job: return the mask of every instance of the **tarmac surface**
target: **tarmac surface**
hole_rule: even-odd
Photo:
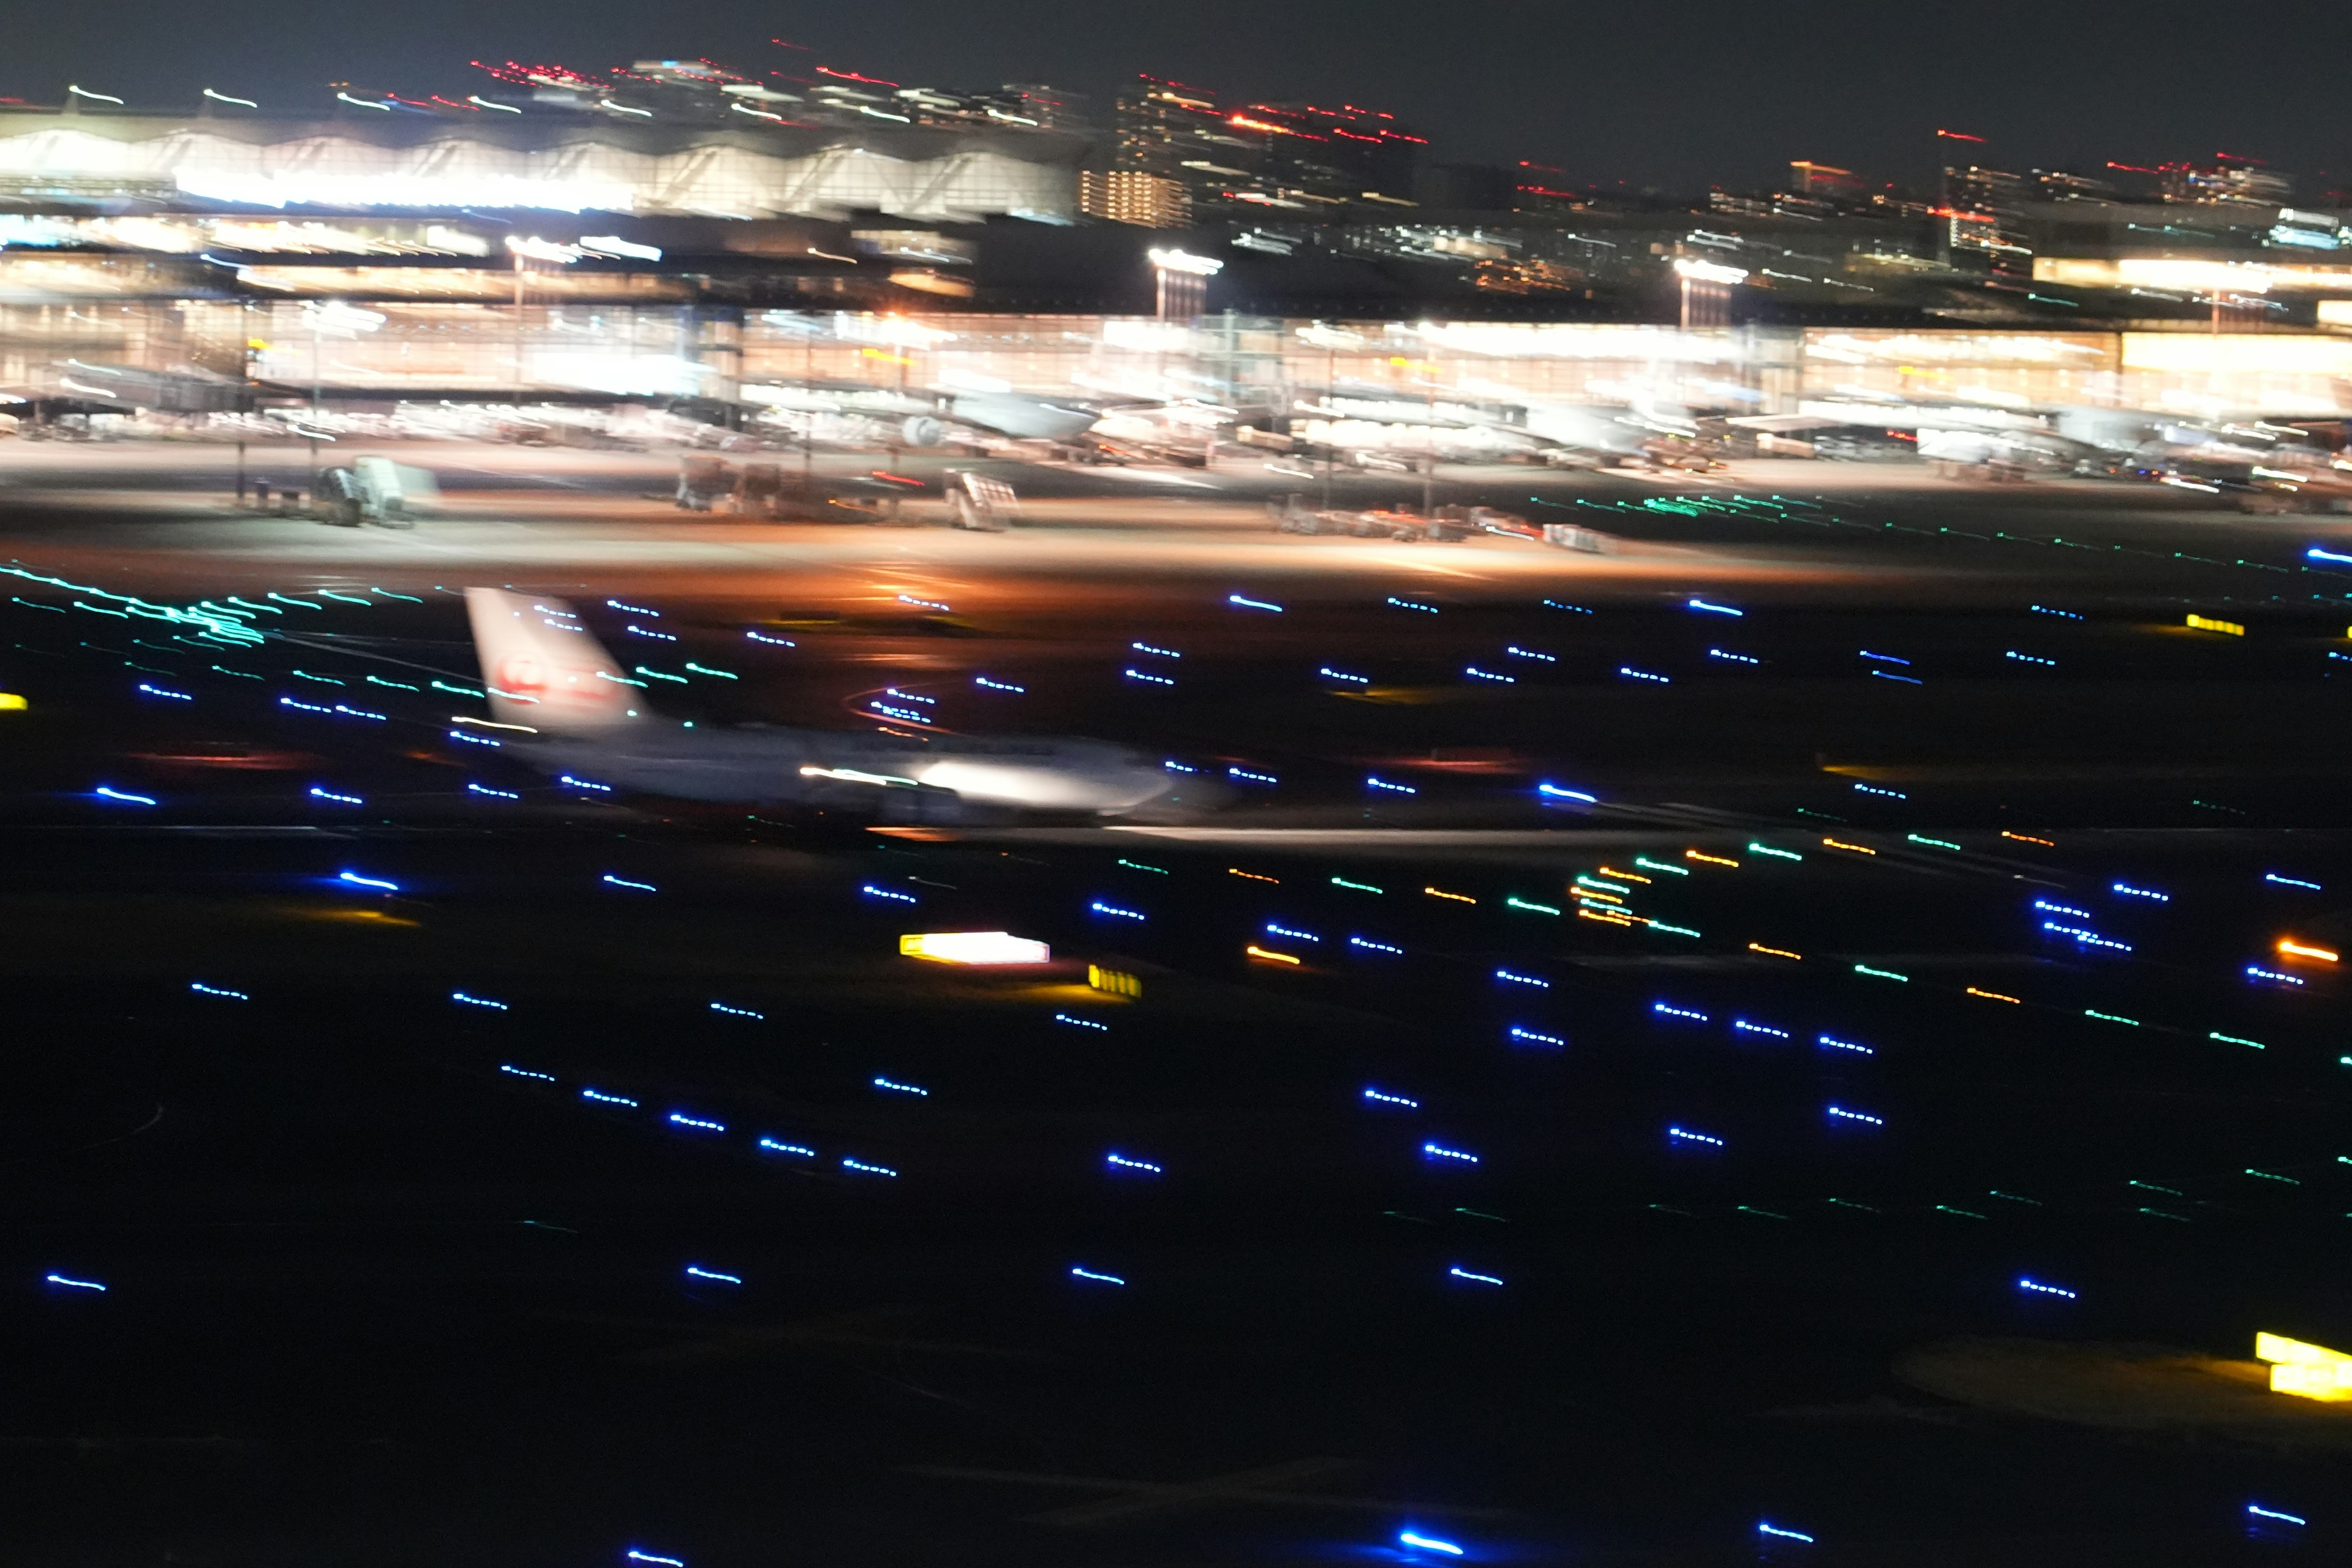
[[[26,704],[0,713],[0,962],[16,1015],[1,1108],[16,1178],[0,1256],[11,1556],[90,1564],[1202,1564],[1453,1561],[1540,1563],[2185,1564],[2345,1554],[2349,1416],[2264,1392],[2246,1359],[2258,1329],[2352,1350],[2352,1062],[2341,1021],[2352,883],[2352,577],[2305,552],[2344,544],[2352,518],[2242,518],[2203,496],[2084,481],[1967,488],[1904,468],[1781,462],[1698,478],[1447,469],[1440,494],[1600,530],[1600,555],[1493,536],[1448,546],[1274,533],[1265,469],[1013,473],[1025,511],[1011,532],[781,524],[676,511],[660,455],[467,448],[431,455],[447,505],[406,531],[241,512],[220,449],[10,445],[0,452],[0,687]],[[1098,735],[1167,759],[1170,797],[1117,823],[690,804],[550,780],[493,746],[458,592],[486,582],[567,600],[675,721]],[[899,956],[902,934],[976,929],[1050,942],[1047,966],[967,970]],[[1402,480],[1353,477],[1344,504],[1403,500]]]

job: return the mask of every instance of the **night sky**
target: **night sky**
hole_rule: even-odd
[[[1560,166],[1570,183],[1695,188],[1767,182],[1787,159],[1811,156],[1884,180],[1919,182],[1933,169],[1938,125],[1986,135],[1988,163],[2083,168],[2240,153],[2307,176],[2306,192],[2341,183],[2348,156],[2335,37],[2341,14],[2306,2],[2247,10],[2179,4],[2093,6],[1999,1],[1979,5],[1752,4],[1702,0],[1674,6],[1359,3],[1105,5],[1069,0],[914,0],[800,11],[733,0],[581,0],[561,7],[513,0],[418,0],[394,6],[120,0],[13,9],[0,93],[54,103],[68,79],[147,105],[189,104],[205,85],[266,102],[321,101],[332,79],[408,94],[479,89],[469,58],[551,60],[594,69],[640,58],[707,56],[751,71],[798,59],[919,84],[952,87],[1039,79],[1105,99],[1139,69],[1233,93],[1382,107],[1427,130],[1439,161],[1534,160]],[[787,54],[766,42],[777,34],[812,47],[814,54]]]

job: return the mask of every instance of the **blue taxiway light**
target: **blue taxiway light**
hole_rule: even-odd
[[[719,1271],[706,1269],[695,1265],[685,1266],[684,1272],[688,1277],[714,1282],[740,1286],[744,1282],[740,1277]]]
[[[1242,608],[1261,610],[1276,613],[1283,613],[1283,606],[1269,602],[1255,600],[1237,594],[1228,595],[1228,604]]]
[[[507,1011],[510,1009],[507,1004],[494,1000],[477,997],[462,991],[453,991],[450,994],[453,1002],[490,1010]]]
[[[1123,1278],[1086,1268],[1073,1265],[1069,1271],[1072,1278],[1093,1282],[1123,1287],[1127,1282]]]
[[[102,1283],[79,1279],[52,1272],[45,1275],[46,1281],[59,1286],[104,1293],[108,1288]]]
[[[340,873],[338,880],[347,884],[367,887],[389,892],[396,892],[400,890],[398,884],[383,879],[365,877],[352,871],[346,870]]]
[[[215,987],[198,982],[192,982],[189,988],[195,993],[221,998],[243,1001],[251,999],[247,994],[232,990]]]
[[[100,797],[130,804],[152,806],[158,805],[156,798],[116,790],[109,786],[96,786],[92,793]]]

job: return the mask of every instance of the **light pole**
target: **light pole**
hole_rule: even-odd
[[[1162,321],[1190,320],[1201,314],[1205,292],[1205,280],[1220,272],[1224,263],[1219,258],[1200,257],[1178,248],[1153,247],[1147,253],[1155,271],[1157,318]]]
[[[1696,325],[1717,326],[1727,324],[1728,290],[1745,282],[1748,270],[1698,258],[1678,258],[1672,264],[1681,289],[1680,330],[1689,331]],[[1696,321],[1695,317],[1701,314],[1710,317],[1723,315],[1723,320]],[[1705,308],[1695,312],[1695,302]]]

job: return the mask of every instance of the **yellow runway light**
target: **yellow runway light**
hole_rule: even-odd
[[[1825,847],[1874,857],[1877,851],[1862,846],[1845,843],[1825,837],[1822,841]]]
[[[1631,919],[1609,910],[1596,911],[1580,907],[1577,912],[1580,918],[1590,919],[1621,926],[1631,926],[1637,922]]]
[[[2245,628],[2242,624],[2190,614],[2186,616],[2186,625],[2189,628],[2240,637],[2245,636]]]
[[[2275,944],[2279,952],[2285,955],[2308,958],[2332,963],[2339,962],[2340,954],[2332,951],[2303,944],[2283,938]]]
[[[1433,887],[1425,887],[1423,890],[1426,895],[1447,900],[1475,904],[1478,901],[1473,897],[1438,889]]]
[[[2000,837],[2016,841],[2031,843],[2045,847],[2056,847],[2053,841],[2016,833],[2002,829]]]
[[[1258,880],[1279,885],[1279,879],[1267,876],[1244,871],[1238,868],[1229,868],[1228,874],[1249,879]]]
[[[1738,868],[1741,863],[1737,860],[1706,855],[1694,849],[1686,849],[1685,853],[1685,858],[1699,862]]]
[[[1965,988],[1967,994],[1981,998],[1998,1001],[2013,1005],[2021,1005],[2021,999],[2012,996],[1979,988],[1972,985]]]
[[[1605,866],[1597,868],[1600,875],[1620,879],[1647,885],[1652,882],[1652,879],[1635,874],[1620,871]]]
[[[1264,949],[1253,944],[1245,949],[1247,955],[1255,959],[1273,962],[1296,966],[1300,965],[1302,961],[1297,957]]]
[[[1749,951],[1763,954],[1801,961],[1802,955],[1797,952],[1770,947],[1752,942],[1747,944]]]

